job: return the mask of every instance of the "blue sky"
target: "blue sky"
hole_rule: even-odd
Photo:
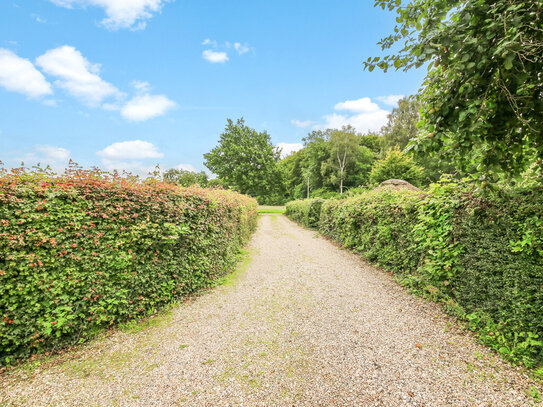
[[[363,71],[362,60],[381,53],[376,41],[392,31],[395,15],[374,7],[371,0],[253,1],[119,0],[4,0],[0,2],[0,157],[6,167],[41,162],[61,169],[70,158],[82,165],[144,173],[158,163],[163,169],[175,167],[203,170],[203,155],[215,146],[228,118],[244,117],[249,126],[269,132],[274,143],[284,146],[285,151],[294,148],[308,132],[314,129],[352,124],[361,131],[376,130],[383,124],[398,95],[408,95],[417,92],[424,76],[424,71],[373,73]]]

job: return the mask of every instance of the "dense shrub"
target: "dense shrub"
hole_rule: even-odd
[[[230,191],[180,187],[151,180],[143,182],[79,169],[74,169],[61,176],[22,172],[0,173],[0,362],[5,363],[40,351],[54,349],[80,341],[99,330],[114,323],[146,314],[165,304],[210,285],[234,264],[240,246],[246,242],[256,223],[257,207],[255,200]]]
[[[372,184],[377,184],[390,179],[402,179],[416,186],[421,186],[421,182],[424,174],[424,169],[416,164],[411,157],[405,154],[398,149],[393,149],[387,152],[386,157],[376,162],[373,166],[369,177]]]
[[[363,254],[368,260],[377,262],[391,271],[400,272],[408,271],[417,265],[420,255],[413,249],[415,244],[413,226],[416,222],[417,216],[417,206],[421,199],[421,193],[404,190],[397,192],[385,190],[367,192],[354,197],[341,200],[329,200],[324,203],[321,211],[320,228],[321,232],[348,247]]]
[[[481,340],[506,356],[529,365],[543,365],[543,190],[505,190],[483,193],[468,185],[445,181],[433,186],[428,193],[407,191],[377,190],[343,200],[328,200],[322,205],[319,228],[322,233],[356,251],[369,260],[395,273],[401,281],[412,288],[446,304],[447,309],[468,321],[469,325],[479,333]]]
[[[286,209],[285,214],[293,220],[309,228],[318,228],[321,210],[321,207],[325,200],[320,198],[316,198],[314,199],[308,199],[288,202],[286,205]]]

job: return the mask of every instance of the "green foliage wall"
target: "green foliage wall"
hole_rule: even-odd
[[[316,228],[319,226],[319,222],[322,204],[326,201],[320,198],[316,198],[314,199],[310,199],[288,202],[286,205],[286,215],[293,220],[300,223],[305,226],[311,228]]]
[[[40,351],[55,349],[74,343],[111,324],[146,314],[165,304],[211,285],[233,265],[240,247],[246,242],[256,225],[257,205],[255,200],[230,191],[180,187],[155,181],[141,182],[86,171],[76,170],[61,176],[20,173],[0,174],[0,365]]]
[[[356,251],[369,260],[395,273],[403,283],[420,292],[446,304],[446,308],[467,321],[471,328],[478,332],[481,340],[505,356],[530,366],[543,365],[543,194],[541,189],[523,190],[505,190],[483,194],[469,185],[445,181],[433,186],[428,193],[407,191],[376,190],[342,200],[328,200],[322,205],[319,224],[321,233]]]

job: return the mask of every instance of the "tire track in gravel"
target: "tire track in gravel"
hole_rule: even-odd
[[[390,275],[367,264],[353,254],[339,248],[311,231],[305,230],[281,215],[261,216],[258,229],[249,246],[252,258],[233,283],[219,287],[191,300],[132,332],[119,332],[75,351],[69,359],[29,373],[22,367],[0,377],[0,405],[45,406],[394,406],[530,406],[534,401],[528,394],[531,385],[537,387],[522,370],[508,365],[490,351],[477,343],[471,335],[459,330],[437,305],[407,294]]]

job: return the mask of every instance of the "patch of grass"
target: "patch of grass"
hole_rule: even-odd
[[[179,348],[180,350],[184,349],[188,347],[188,345],[184,344],[180,345]]]
[[[532,397],[535,402],[539,404],[542,402],[542,398],[541,394],[538,389],[534,386],[531,386],[529,392],[530,397]]]
[[[251,261],[253,253],[249,250],[241,249],[239,255],[238,266],[230,273],[226,275],[219,279],[217,279],[215,285],[231,286],[235,284],[238,280],[240,276],[244,273]]]
[[[258,209],[258,213],[281,213],[279,214],[285,213],[285,206],[259,206]]]
[[[171,321],[172,317],[172,308],[179,303],[172,303],[164,309],[159,312],[158,314],[143,318],[129,321],[119,324],[119,328],[122,332],[129,333],[134,333],[139,332],[145,330],[149,328],[156,327],[160,326]]]

